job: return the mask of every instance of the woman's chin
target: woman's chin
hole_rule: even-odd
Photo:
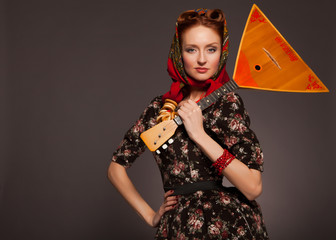
[[[203,82],[211,78],[212,77],[208,75],[204,75],[196,74],[198,75],[188,76],[191,78],[195,81],[198,82]]]

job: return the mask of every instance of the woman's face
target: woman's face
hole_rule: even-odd
[[[188,75],[192,78],[199,81],[204,81],[208,79],[213,76],[216,72],[218,67],[221,54],[221,39],[218,33],[214,30],[204,26],[200,25],[189,28],[185,31],[182,36],[182,56],[185,70]]]

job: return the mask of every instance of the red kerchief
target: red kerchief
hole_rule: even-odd
[[[178,103],[183,100],[184,96],[184,92],[181,90],[187,85],[192,86],[203,87],[207,89],[205,97],[220,87],[225,83],[229,81],[229,77],[225,69],[227,57],[228,57],[228,33],[225,20],[224,25],[222,49],[220,61],[217,72],[209,79],[205,81],[198,81],[193,79],[187,75],[184,69],[180,45],[177,31],[178,23],[176,23],[176,29],[169,53],[168,64],[167,70],[169,74],[173,81],[171,85],[170,89],[167,93],[163,95],[163,101],[168,98],[173,100]]]

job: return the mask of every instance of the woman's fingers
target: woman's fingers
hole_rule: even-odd
[[[182,105],[180,109],[177,112],[178,114],[181,118],[183,122],[185,128],[191,140],[195,140],[204,133],[202,112],[199,106],[195,103],[189,103],[185,105]]]
[[[178,199],[177,197],[172,197],[174,198],[166,199],[165,202],[166,207],[167,206],[172,205],[177,203]]]
[[[179,108],[182,109],[180,108],[188,110],[192,110],[194,106],[188,102],[185,103]]]
[[[165,209],[165,212],[173,209],[177,206],[177,205],[173,206],[169,206],[165,207],[164,211]]]
[[[196,112],[201,112],[201,110],[199,106],[194,102],[192,100],[188,100],[186,103],[182,104],[178,111],[185,113],[190,115]]]
[[[171,191],[167,191],[164,195],[164,201],[162,205],[163,211],[165,212],[170,210],[176,207],[178,202],[178,196],[170,196],[173,194],[173,190],[169,190]]]
[[[153,226],[157,226],[160,220],[164,213],[177,207],[178,197],[179,196],[170,196],[175,192],[172,190],[168,191],[164,194],[164,201],[157,212],[155,214],[152,220]]]
[[[174,191],[172,190],[170,190],[166,192],[165,191],[164,198],[166,198],[174,193]]]
[[[203,123],[202,112],[200,108],[196,103],[191,100],[186,101],[188,102],[183,103],[177,112],[178,114],[182,119],[187,131],[192,132],[194,128],[195,125],[198,127],[202,127],[201,126]],[[194,125],[194,126],[188,126],[190,125]]]
[[[169,203],[171,204],[164,204],[164,212],[168,211],[169,210],[173,209],[177,207],[177,201],[173,202]]]
[[[200,108],[194,101],[190,100],[187,100],[189,101],[183,103],[180,107],[180,109],[183,109],[185,111],[192,111],[200,109]]]
[[[177,202],[178,197],[176,196],[172,196],[170,197],[166,197],[164,201],[165,204],[168,205],[172,204]]]

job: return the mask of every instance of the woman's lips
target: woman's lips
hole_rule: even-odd
[[[206,73],[208,70],[208,68],[197,67],[199,68],[194,68],[198,71],[196,72],[202,73]]]

